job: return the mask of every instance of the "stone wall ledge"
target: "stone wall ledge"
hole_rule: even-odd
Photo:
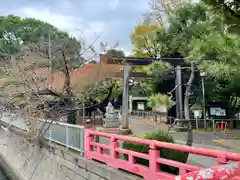
[[[114,169],[107,166],[107,165],[94,161],[86,159],[85,158],[80,156],[80,152],[74,151],[63,146],[46,140],[41,140],[41,145],[42,150],[44,148],[51,151],[56,157],[62,159],[64,168],[69,170],[69,178],[71,179],[75,179],[75,177],[70,178],[75,174],[76,174],[84,179],[97,180],[141,180],[143,179],[139,177],[123,171]],[[9,131],[21,137],[27,137],[27,132],[14,126],[10,126],[6,123],[0,120],[0,126],[8,127]],[[13,167],[9,161],[6,166],[3,164],[6,168],[11,170],[12,171],[6,173],[12,174],[12,180],[25,180],[24,178],[20,177],[22,175],[18,173],[17,169]],[[6,157],[2,156],[4,159],[7,163],[7,161]],[[0,152],[0,157],[1,157],[1,153]],[[2,158],[0,158],[1,162]]]

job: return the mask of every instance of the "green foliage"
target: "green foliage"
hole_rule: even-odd
[[[240,31],[240,5],[239,0],[224,1],[214,0],[201,0],[212,7],[214,11],[220,14],[225,17],[225,22],[228,26],[228,30],[231,32],[238,33],[239,35]]]
[[[171,96],[163,94],[155,94],[151,95],[148,99],[148,106],[153,108],[157,108],[162,106],[166,106],[167,108],[168,109],[172,107],[172,106],[176,104],[175,103],[172,99],[172,94]]]
[[[7,15],[9,16],[2,16],[0,20],[0,52],[2,53],[9,54],[11,55],[20,51],[20,48],[22,44],[34,43],[39,42],[40,38],[42,40],[47,40],[50,32],[53,39],[61,39],[68,38],[68,34],[64,32],[60,31],[51,25],[42,21],[31,18],[27,18],[21,19],[20,17],[12,15]]]
[[[134,54],[134,56],[139,57],[159,57],[160,55],[161,48],[158,45],[155,40],[155,36],[156,32],[157,31],[162,29],[162,27],[157,25],[147,25],[141,24],[136,26],[135,25],[135,30],[132,34],[131,37],[132,43],[134,46],[133,50]]]
[[[144,79],[139,81],[131,88],[130,93],[133,96],[141,96],[145,97],[150,96],[153,91],[153,83],[152,79]]]
[[[123,51],[115,49],[111,49],[107,51],[106,54],[107,56],[112,57],[125,57],[125,55]]]
[[[147,66],[142,67],[142,71],[147,73],[148,74],[155,76],[155,81],[156,79],[159,83],[159,80],[163,80],[164,79],[163,76],[168,74],[168,71],[172,69],[172,68],[171,64],[167,62],[158,61],[156,62],[156,61]]]
[[[151,133],[150,133],[139,136],[138,137],[140,138],[154,140],[172,143],[174,143],[174,142],[173,138],[169,135],[160,131],[155,132]],[[180,162],[183,162],[183,158],[184,156],[182,152],[175,151],[170,149],[161,148],[160,151],[160,157],[163,158],[172,160]],[[148,153],[150,148],[148,146],[144,145],[137,144],[128,142],[124,142],[123,144],[123,148],[125,149],[132,150],[138,152],[147,154]],[[165,165],[161,165],[160,168],[162,171],[174,174],[178,174],[178,169],[176,168]],[[149,166],[149,164],[148,160],[140,158],[136,158],[136,163],[139,164],[147,166]],[[127,155],[126,157],[125,155],[125,159],[128,159]]]
[[[176,52],[180,52],[185,58],[185,63],[189,64],[194,61],[197,66],[197,69],[206,71],[208,76],[205,78],[206,88],[206,96],[210,99],[227,99],[229,102],[230,109],[239,109],[232,106],[234,104],[239,107],[238,103],[231,103],[234,102],[238,102],[239,83],[240,61],[240,55],[239,34],[230,34],[234,31],[228,31],[230,27],[226,27],[230,24],[233,25],[233,22],[226,23],[226,18],[225,13],[217,13],[210,7],[202,3],[183,3],[167,14],[166,18],[167,22],[161,25],[161,28],[157,28],[153,30],[150,24],[148,29],[144,26],[133,33],[137,38],[132,39],[134,47],[133,50],[135,56],[150,57],[172,57]],[[162,65],[154,71],[147,68],[147,72],[152,72],[154,76],[152,83],[158,86],[163,85],[163,81],[172,78],[172,74],[171,67]],[[229,6],[232,2],[236,4],[236,0],[227,4],[213,0],[203,0],[208,2],[217,9],[221,4],[220,12],[222,11],[223,5]],[[201,92],[196,88],[191,88],[196,99],[201,99]],[[183,77],[183,82],[187,82],[188,75]],[[150,32],[148,36],[144,35],[143,30]],[[236,9],[236,5],[230,8]],[[140,55],[135,52],[141,52]],[[139,67],[137,70],[142,71]],[[237,16],[235,15],[231,14],[231,16]],[[151,51],[148,50],[150,46]],[[150,87],[154,85],[149,84]]]
[[[70,68],[74,68],[78,67],[83,63],[84,59],[80,53],[82,49],[82,45],[78,40],[74,38],[69,36],[66,32],[61,31],[50,24],[33,18],[21,18],[17,16],[11,15],[1,17],[0,22],[0,60],[8,62],[10,56],[15,55],[21,53],[24,46],[31,46],[32,51],[40,56],[47,59],[49,58],[48,47],[49,41],[49,37],[50,39],[51,47],[52,69],[57,70],[61,69],[64,63],[62,61],[63,57],[62,50],[64,50],[64,54],[68,60],[68,64]],[[44,65],[45,67],[51,65],[45,62]]]
[[[168,78],[168,72],[172,70],[172,66],[168,63],[167,62],[157,61],[159,62],[154,62],[147,66],[145,66],[135,67],[133,71],[136,72],[140,72],[145,73],[149,75],[153,75],[153,78],[149,79],[143,79],[139,81],[138,82],[131,90],[131,94],[135,96],[149,96],[152,94],[153,90],[153,84],[155,84],[163,81],[163,80]]]
[[[169,25],[168,30],[164,33],[168,36],[167,42],[162,40],[162,36],[159,36],[159,41],[157,42],[163,43],[168,45],[168,49],[172,51],[172,53],[178,51],[187,58],[191,52],[193,47],[191,43],[192,41],[196,41],[195,46],[199,45],[199,43],[196,39],[203,37],[211,33],[216,30],[222,30],[222,21],[220,17],[212,13],[208,7],[203,4],[199,3],[189,3],[183,5],[178,8],[168,16]],[[199,56],[196,56],[194,60],[198,60]],[[184,46],[182,45],[184,41]]]
[[[67,64],[70,69],[75,68],[79,68],[85,61],[81,53],[82,48],[83,48],[81,43],[75,38],[71,37],[68,37],[70,38],[52,40],[53,47],[52,48],[52,66],[53,70],[63,70],[65,67],[65,59]],[[44,48],[46,49],[43,48],[42,51],[48,51],[48,47]],[[47,54],[46,54],[47,56],[49,55]]]

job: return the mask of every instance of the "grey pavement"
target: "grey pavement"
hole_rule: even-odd
[[[165,123],[159,124],[155,124],[152,122],[142,119],[138,118],[140,119],[134,117],[130,117],[129,120],[129,125],[134,135],[142,134],[152,132],[159,130],[167,132],[168,127]]]
[[[206,157],[198,155],[192,154],[190,154],[188,158],[188,163],[194,165],[198,166],[205,167],[213,166],[217,164],[215,158]],[[230,151],[229,148],[224,148],[224,147],[208,145],[203,143],[193,143],[193,147],[203,148],[215,150]],[[176,143],[181,144],[185,144],[186,141],[176,140]],[[234,150],[231,151],[235,152]]]
[[[227,148],[231,148],[232,149],[237,151],[235,152],[240,152],[240,140],[238,139],[217,139],[212,141],[214,141],[214,142],[218,144]]]

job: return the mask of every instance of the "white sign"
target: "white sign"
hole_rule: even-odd
[[[202,111],[200,110],[195,110],[194,112],[193,110],[194,116],[196,119],[201,117],[202,113]]]
[[[210,108],[210,115],[214,115],[215,117],[216,113],[216,108]]]
[[[216,108],[210,108],[210,115],[219,116],[226,116],[226,110],[218,107]]]
[[[145,108],[144,103],[138,103],[137,105],[137,109],[140,110],[144,110]]]

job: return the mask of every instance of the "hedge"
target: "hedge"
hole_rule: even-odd
[[[169,134],[160,131],[156,131],[158,132],[148,133],[143,135],[137,136],[135,137],[153,140],[162,141],[171,143],[175,143],[173,139]],[[167,159],[174,160],[174,161],[183,162],[184,160],[185,154],[182,152],[177,151],[169,149],[163,148],[161,148],[160,151],[160,157]],[[124,142],[123,144],[123,148],[125,149],[132,150],[138,152],[147,154],[149,151],[149,146],[145,145],[137,144],[128,142]],[[178,168],[173,167],[166,165],[161,164],[160,167],[161,170],[172,174],[178,174],[179,172]],[[136,163],[139,164],[146,166],[149,166],[149,161],[145,159],[141,158],[136,158]],[[124,155],[124,157],[127,161],[128,160],[128,156],[126,155]]]

